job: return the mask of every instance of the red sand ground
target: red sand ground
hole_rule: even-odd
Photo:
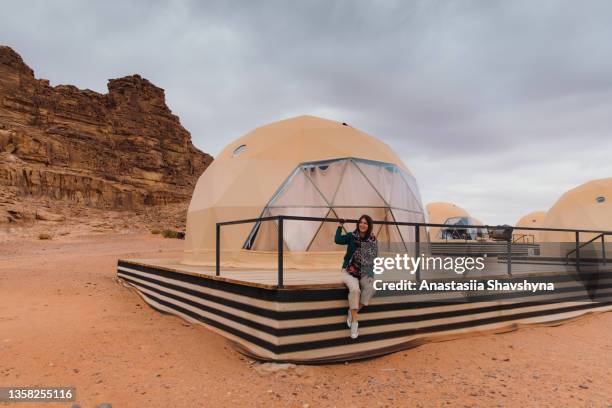
[[[300,366],[276,371],[240,355],[221,337],[200,326],[193,326],[175,317],[160,314],[149,307],[135,294],[114,281],[117,257],[179,256],[182,242],[148,234],[99,234],[78,236],[59,236],[52,241],[10,240],[0,243],[0,386],[76,386],[78,403],[84,408],[108,401],[115,407],[377,407],[382,406],[442,407],[539,406],[612,407],[612,313],[589,316],[562,326],[530,328],[506,334],[481,336],[432,344],[367,361],[325,366]],[[37,405],[21,403],[13,406],[71,407],[70,403]]]

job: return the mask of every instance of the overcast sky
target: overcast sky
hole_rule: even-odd
[[[335,1],[281,1],[165,1],[77,1],[3,2],[0,18],[0,43],[13,47],[34,70],[37,77],[49,79],[52,85],[67,83],[105,93],[107,79],[138,73],[166,90],[168,105],[191,133],[195,146],[215,156],[227,143],[258,126],[295,115],[310,114],[346,122],[387,142],[402,158],[418,179],[424,202],[453,201],[486,223],[513,223],[524,213],[549,208],[564,191],[591,179],[612,176],[612,1],[603,1]]]

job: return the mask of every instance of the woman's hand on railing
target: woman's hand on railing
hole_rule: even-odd
[[[340,226],[343,226],[345,222],[345,219],[341,218],[340,220],[339,218],[339,222]]]

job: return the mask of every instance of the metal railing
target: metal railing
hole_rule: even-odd
[[[277,266],[278,271],[277,280],[277,288],[283,288],[284,284],[283,258],[284,252],[284,233],[283,229],[285,220],[313,222],[325,222],[338,223],[342,221],[345,223],[358,223],[358,219],[347,219],[314,217],[280,215],[273,216],[220,222],[216,223],[216,237],[215,272],[216,276],[221,276],[221,227],[225,226],[263,222],[272,221],[277,221],[277,249],[278,253]],[[559,232],[566,232],[575,233],[576,241],[576,249],[572,251],[577,253],[576,264],[577,270],[580,271],[580,244],[579,239],[580,233],[594,233],[604,235],[612,235],[612,231],[594,230],[581,230],[561,228],[512,227],[505,225],[500,226],[478,225],[462,225],[461,228],[485,228],[488,230],[504,230],[508,237],[507,241],[507,275],[512,276],[512,234],[514,230]],[[415,222],[381,221],[374,220],[373,223],[379,225],[389,225],[413,227],[415,240],[414,245],[415,253],[419,255],[421,241],[420,232],[420,228],[425,227],[448,227],[448,224],[421,223]],[[415,275],[417,281],[420,281],[420,266],[416,271]]]
[[[606,257],[605,236],[612,235],[612,233],[608,233],[604,232],[596,236],[590,240],[580,245],[577,245],[576,248],[570,251],[566,255],[566,264],[569,263],[569,257],[572,253],[576,253],[577,262],[579,262],[580,256],[580,249],[589,244],[601,238],[602,261],[603,265],[607,265]],[[579,231],[576,231],[576,242],[579,243]]]
[[[513,243],[518,243],[535,244],[535,236],[532,234],[513,234]]]

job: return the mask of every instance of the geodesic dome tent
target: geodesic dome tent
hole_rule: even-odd
[[[455,217],[468,217],[470,216],[467,211],[453,203],[443,202],[434,202],[426,205],[429,221],[429,223],[436,224],[444,224],[449,219]],[[430,240],[433,242],[443,240],[440,227],[430,227]]]
[[[535,211],[525,215],[519,219],[515,225],[517,227],[530,227],[537,228],[542,227],[547,214],[547,211]],[[533,242],[539,242],[541,239],[540,235],[541,231],[526,230],[516,229],[515,233],[518,237],[519,242],[529,241],[530,237],[533,237]]]
[[[215,226],[217,222],[256,218],[268,215],[295,215],[317,217],[355,219],[365,212],[375,220],[425,222],[425,217],[416,180],[398,156],[384,143],[365,133],[345,124],[310,116],[300,116],[260,127],[231,143],[221,152],[197,182],[188,211],[184,264],[210,265],[215,248]],[[224,261],[248,253],[263,253],[277,250],[276,221],[235,225],[223,228],[220,243]],[[342,252],[346,248],[333,244],[333,237],[337,224],[288,220],[284,222],[284,247],[290,254],[305,253]],[[400,248],[415,238],[413,228],[392,226],[375,229],[382,249]],[[420,238],[426,242],[426,234],[422,233]]]

